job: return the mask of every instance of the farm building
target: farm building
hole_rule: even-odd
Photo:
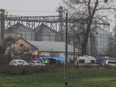
[[[90,38],[91,38],[91,44],[90,42],[91,48],[91,54],[94,55],[100,55],[107,56],[111,53],[109,51],[110,49],[110,43],[112,36],[113,35],[109,32],[97,26],[96,26],[91,30],[92,32],[92,34]]]
[[[33,31],[22,24],[18,22],[17,23],[5,30],[5,37],[9,37],[10,36],[17,39],[18,38],[22,37],[23,38],[26,40],[35,40],[34,34]]]
[[[52,29],[46,25],[42,23],[41,25],[37,27],[33,30],[35,33],[35,41],[61,41],[61,37],[60,33],[59,33],[55,30]]]
[[[27,54],[31,54],[34,50],[38,50],[38,51],[41,55],[48,56],[54,56],[61,57],[65,57],[65,43],[63,42],[56,42],[42,41],[26,41],[25,39],[21,38],[14,43],[9,46],[6,52],[7,53],[8,53],[10,48],[10,53],[11,51],[13,55],[15,53],[22,54],[20,53]],[[73,60],[74,50],[73,46],[69,45],[68,46],[68,56],[71,57],[69,58]],[[77,56],[80,51],[79,50],[75,48],[75,55]]]

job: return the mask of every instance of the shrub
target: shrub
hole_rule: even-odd
[[[3,55],[0,55],[0,66],[5,65],[9,64],[8,63],[8,57]]]
[[[61,66],[57,65],[53,65],[41,66],[11,66],[8,65],[0,67],[0,73],[4,74],[13,75],[27,75],[37,73],[41,73],[52,72],[56,72],[63,71],[64,68]]]
[[[5,46],[1,46],[0,44],[0,55],[3,55],[4,54],[6,49]]]
[[[4,69],[2,69],[1,73],[5,74],[14,75],[25,75],[32,74],[34,72],[26,66],[4,66]]]

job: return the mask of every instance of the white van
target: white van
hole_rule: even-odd
[[[105,61],[105,65],[107,65],[116,66],[116,60],[114,59],[108,59],[106,60]]]
[[[90,65],[94,65],[95,66],[96,65],[96,61],[95,57],[89,56],[80,56],[78,59],[78,64],[79,66]]]

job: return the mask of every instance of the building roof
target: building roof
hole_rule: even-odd
[[[43,23],[41,25],[36,27],[34,30],[35,32],[42,31],[42,30],[47,28],[48,29],[52,31],[52,32],[59,33],[57,31],[49,27]]]
[[[44,52],[51,52],[49,51],[54,52],[65,52],[65,43],[63,42],[53,42],[39,41],[28,41],[28,42],[37,48],[38,48],[39,51]],[[74,52],[73,49],[74,51],[73,46],[69,45],[68,45],[68,52]],[[79,52],[80,51],[76,48],[75,47],[75,52]]]
[[[13,32],[19,30],[25,32],[31,31],[31,29],[30,29],[24,25],[19,22],[17,22],[17,23],[7,29],[6,28],[6,32]]]

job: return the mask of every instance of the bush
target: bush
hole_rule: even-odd
[[[41,73],[52,72],[56,72],[63,71],[64,68],[61,66],[57,65],[53,65],[41,66],[11,66],[8,65],[0,67],[0,73],[4,74],[13,75],[27,75],[37,73]]]
[[[8,65],[4,66],[0,66],[0,74],[15,75],[28,75],[36,73],[46,73],[51,72],[49,73],[54,72],[63,72],[64,70],[64,65],[53,65],[39,66],[11,66]],[[68,72],[71,72],[76,71],[76,73],[80,74],[76,76],[78,76],[82,75],[84,78],[84,76],[88,77],[86,76],[90,77],[95,75],[96,73],[99,77],[101,74],[101,76],[105,75],[104,72],[106,73],[106,76],[110,75],[114,75],[108,71],[111,71],[111,69],[113,73],[114,71],[115,73],[116,67],[107,66],[99,67],[86,67],[88,66],[84,67],[79,67],[78,69],[73,66],[68,65],[67,70],[68,68]],[[86,73],[86,74],[84,73],[85,71]]]
[[[8,57],[3,55],[0,55],[0,66],[7,65],[8,63]]]
[[[6,49],[5,46],[1,46],[0,44],[0,55],[3,55],[4,54]]]
[[[32,74],[34,72],[26,66],[4,66],[4,69],[2,69],[1,73],[5,74],[14,75],[25,75]]]

